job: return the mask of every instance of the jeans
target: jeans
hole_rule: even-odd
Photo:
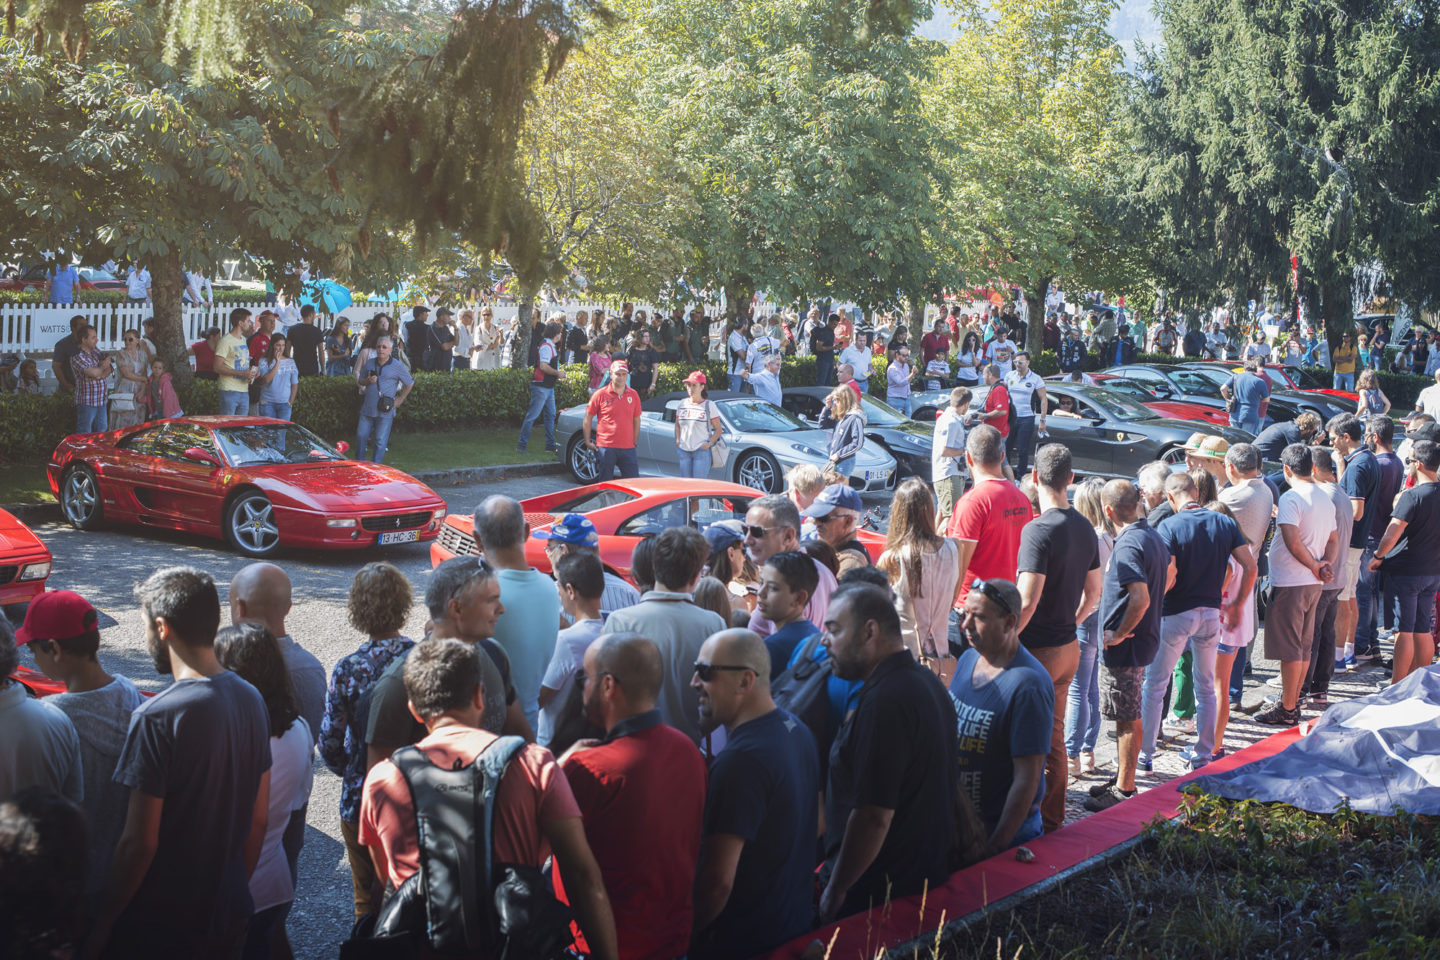
[[[292,404],[261,401],[259,405],[260,416],[270,418],[287,421],[291,420]]]
[[[1353,392],[1355,388],[1355,373],[1340,373],[1336,372],[1333,376],[1333,382],[1332,389],[1339,390],[1343,390]]]
[[[1370,652],[1377,645],[1377,628],[1379,624],[1381,605],[1384,600],[1381,588],[1382,576],[1368,569],[1379,540],[1371,538],[1362,552],[1356,590],[1357,615],[1354,653],[1359,654]]]
[[[357,431],[356,454],[358,460],[368,460],[378,463],[383,462],[388,445],[388,440],[394,421],[393,410],[390,414],[379,416],[360,416]],[[373,439],[374,455],[370,457],[368,448]]]
[[[1247,431],[1252,434],[1258,435],[1261,431],[1262,427],[1261,419],[1257,416],[1252,419],[1238,419],[1233,415],[1230,416],[1230,425],[1235,428]]]
[[[728,373],[728,390],[733,393],[738,393],[742,392],[745,385],[743,378],[738,373]]]
[[[1065,743],[1067,756],[1073,758],[1084,752],[1093,752],[1097,741],[1102,719],[1099,707],[1099,649],[1098,645],[1099,619],[1097,612],[1077,629],[1080,659],[1075,675],[1070,684],[1065,715]]]
[[[622,478],[634,478],[639,476],[637,453],[635,448],[597,447],[597,483],[613,479],[615,470],[618,465]],[[708,459],[709,452],[703,451]]]
[[[106,431],[107,426],[107,409],[105,405],[93,406],[77,404],[76,409],[76,433],[81,434]]]
[[[887,402],[894,408],[902,413],[907,417],[911,416],[912,411],[910,394],[900,397],[887,397]]]
[[[833,352],[816,355],[816,386],[832,386],[835,365]]]
[[[218,391],[219,403],[219,414],[223,416],[232,415],[243,416],[248,413],[249,403],[249,396],[248,391],[231,391],[222,389]]]
[[[1207,758],[1213,754],[1216,707],[1214,683],[1215,662],[1220,634],[1220,610],[1205,606],[1162,618],[1160,644],[1155,659],[1146,669],[1142,692],[1142,739],[1140,757],[1143,762],[1153,757],[1161,723],[1162,704],[1175,666],[1188,642],[1192,652],[1197,712],[1195,756]]]
[[[679,453],[679,476],[683,478],[707,478],[711,467],[711,451],[707,449],[701,449],[694,451],[686,451],[682,449]]]
[[[1028,472],[1031,453],[1035,444],[1036,417],[1017,416],[1013,427],[1007,439],[1007,456],[1015,456],[1015,470],[1017,479],[1021,478]]]
[[[857,379],[856,382],[862,395],[868,394],[868,379],[864,380]]]
[[[852,455],[837,462],[836,471],[841,475],[847,478],[850,477],[856,463],[857,455]]]
[[[536,421],[543,415],[546,435],[546,450],[552,450],[556,448],[554,425],[556,417],[555,388],[532,383],[530,387],[530,403],[522,424],[516,448],[523,452],[528,445],[530,435]]]

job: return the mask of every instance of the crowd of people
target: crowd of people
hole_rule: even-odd
[[[1094,774],[1101,718],[1114,723],[1119,759],[1084,804],[1101,811],[1134,795],[1179,730],[1165,704],[1194,703],[1182,760],[1196,768],[1224,755],[1227,719],[1247,706],[1242,686],[1263,611],[1265,657],[1279,663],[1279,689],[1257,722],[1285,727],[1326,706],[1332,673],[1378,657],[1377,625],[1393,623],[1393,683],[1434,661],[1433,621],[1440,584],[1440,426],[1422,414],[1396,450],[1394,422],[1384,416],[1300,422],[1278,452],[1284,478],[1262,477],[1257,444],[1189,450],[1185,471],[1153,463],[1133,478],[1075,484],[1067,447],[1043,443],[1018,484],[998,429],[969,415],[964,386],[937,423],[934,487],[914,477],[897,489],[884,542],[857,533],[864,505],[840,475],[799,468],[785,493],[754,498],[742,519],[670,528],[636,546],[628,583],[603,566],[594,525],[575,513],[533,532],[518,501],[491,495],[473,514],[480,554],[441,562],[423,585],[426,637],[405,637],[416,589],[389,563],[367,563],[349,588],[348,621],[364,640],[329,672],[287,632],[291,581],[278,565],[248,565],[228,584],[229,627],[215,581],[194,568],[159,569],[136,588],[156,669],[175,681],[153,698],[101,666],[98,611],[78,594],[54,590],[33,601],[16,636],[0,644],[0,676],[14,672],[20,643],[66,693],[34,701],[13,681],[0,694],[0,927],[19,955],[50,956],[72,945],[80,956],[288,956],[284,920],[296,897],[313,749],[342,782],[338,812],[352,880],[356,940],[402,935],[491,957],[504,938],[567,937],[572,916],[593,957],[744,957],[762,953],[835,918],[938,887],[962,866],[1062,827],[1071,780]],[[437,879],[483,864],[530,921],[501,933],[491,893]],[[531,567],[525,544],[541,538],[552,574]],[[713,430],[700,398],[690,431]]]

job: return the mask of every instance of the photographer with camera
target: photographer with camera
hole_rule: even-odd
[[[357,374],[357,381],[363,397],[357,433],[356,459],[383,462],[396,412],[413,388],[414,381],[408,369],[393,356],[393,340],[388,336],[383,336],[377,341],[375,354],[368,358]],[[369,447],[373,441],[375,455],[369,456]]]

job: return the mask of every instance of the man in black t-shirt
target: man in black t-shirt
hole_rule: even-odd
[[[838,321],[838,315],[831,313],[825,323],[816,322],[812,324],[809,341],[811,353],[816,357],[816,386],[829,386],[833,383],[835,358],[835,338],[834,331]]]
[[[915,660],[904,645],[896,606],[886,592],[872,585],[846,586],[832,594],[825,615],[824,642],[840,680],[864,680],[855,708],[843,725],[831,750],[827,798],[826,885],[820,901],[821,921],[855,913],[889,900],[913,895],[944,882],[951,874],[952,854],[961,844],[955,816],[957,790],[956,715],[952,701],[935,674]],[[964,838],[967,845],[984,838]]]
[[[1398,604],[1398,628],[1395,641],[1392,683],[1397,683],[1410,673],[1430,665],[1436,652],[1433,628],[1434,598],[1440,590],[1440,553],[1434,546],[1440,539],[1440,457],[1440,446],[1428,439],[1414,443],[1411,454],[1416,471],[1416,485],[1402,492],[1377,546],[1371,568],[1385,573],[1385,593]]]
[[[770,692],[770,654],[764,642],[754,631],[724,630],[709,637],[699,650],[691,685],[699,694],[701,724],[709,730],[723,724],[728,734],[727,744],[711,766],[703,818],[701,847],[694,888],[694,935],[689,955],[697,960],[722,960],[763,954],[811,929],[814,864],[821,788],[816,744],[808,726],[786,711],[776,707]]]
[[[1067,489],[1073,478],[1071,451],[1061,444],[1051,442],[1038,450],[1033,475],[1043,512],[1021,529],[1017,582],[1022,602],[1019,620],[1019,642],[1042,664],[1055,686],[1050,749],[1046,760],[1044,796],[1041,803],[1042,822],[1046,833],[1058,829],[1064,823],[1067,768],[1063,729],[1069,686],[1078,668],[1080,652],[1075,629],[1098,606],[1102,585],[1097,536],[1091,524],[1068,503]]]
[[[300,322],[292,325],[286,332],[290,342],[294,363],[300,376],[318,376],[323,368],[321,360],[321,349],[326,335],[315,324],[316,311],[314,305],[306,304],[300,309]]]
[[[1344,460],[1339,484],[1349,496],[1354,507],[1354,523],[1343,568],[1343,580],[1337,566],[1337,579],[1342,583],[1336,619],[1336,661],[1353,657],[1359,616],[1357,593],[1360,566],[1372,529],[1377,511],[1378,493],[1382,477],[1379,462],[1364,444],[1364,423],[1353,415],[1342,414],[1334,417],[1326,424],[1333,448]],[[1383,531],[1375,530],[1374,535],[1378,536]]]
[[[412,310],[412,319],[404,323],[406,355],[410,358],[412,371],[419,372],[426,369],[426,361],[429,345],[429,326],[428,322],[429,308],[418,304]]]

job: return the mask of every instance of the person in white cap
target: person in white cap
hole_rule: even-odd
[[[697,369],[690,373],[684,381],[689,396],[676,407],[675,439],[679,453],[679,476],[687,478],[703,478],[708,476],[712,465],[711,449],[721,440],[722,426],[717,406],[706,398],[707,377]]]

